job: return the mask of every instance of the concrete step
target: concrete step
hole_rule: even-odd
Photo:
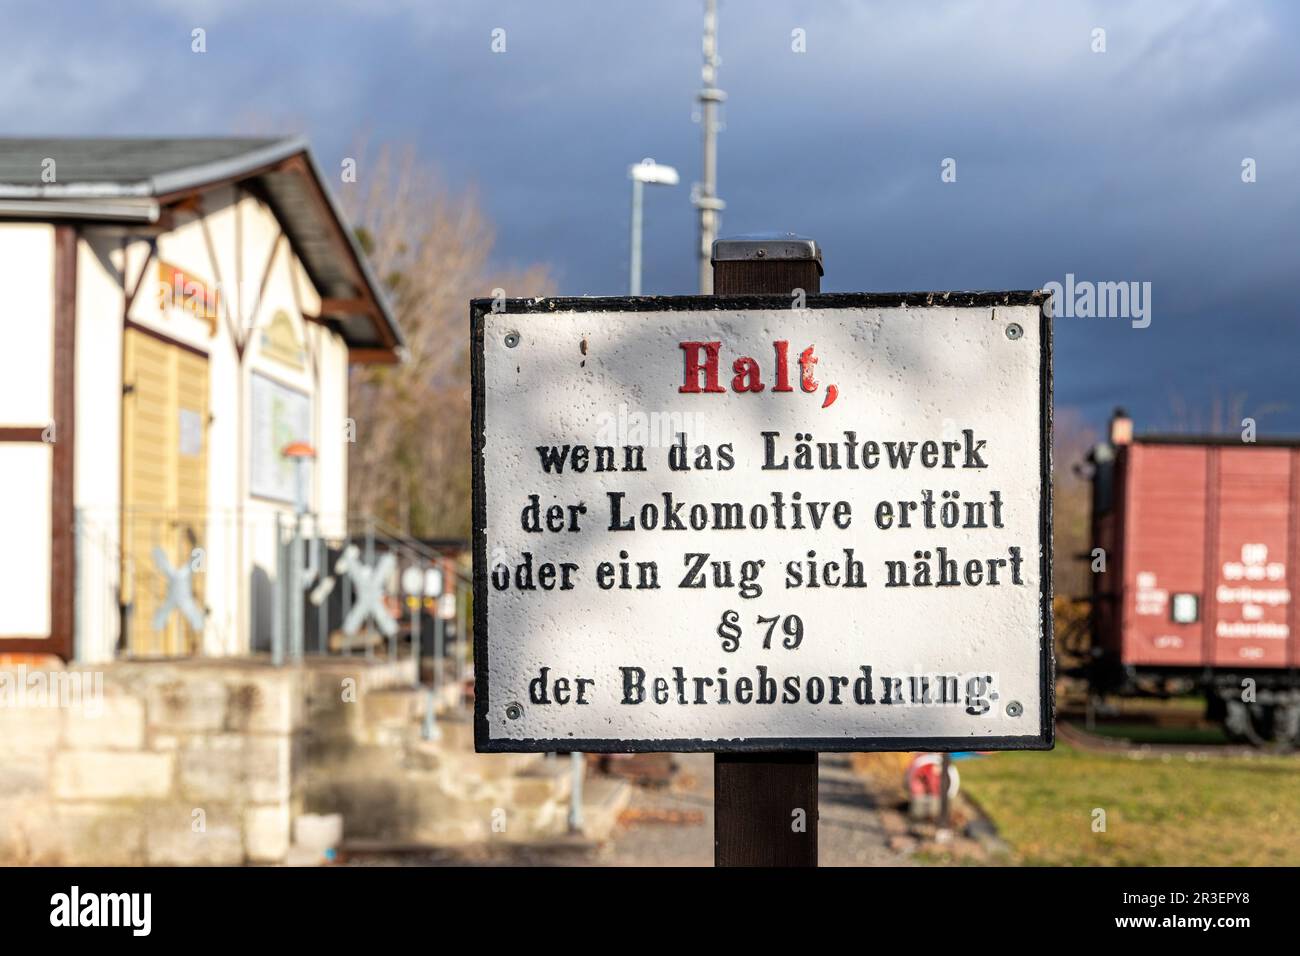
[[[415,770],[435,771],[439,770],[492,780],[497,780],[513,776],[544,761],[544,755],[527,753],[480,754],[448,745],[445,739],[425,741],[417,735],[408,741],[404,754],[403,765]]]
[[[439,717],[436,721],[440,739],[448,749],[455,749],[470,753],[474,753],[474,734],[472,718],[467,715],[463,717],[458,716]]]
[[[610,838],[624,809],[628,806],[633,790],[632,786],[626,779],[601,775],[595,776],[589,775],[584,782],[583,793],[583,817],[582,834],[592,842],[602,842]]]
[[[417,778],[407,777],[395,792],[388,791],[398,826],[353,828],[342,843],[343,853],[405,852],[478,843],[541,844],[575,838],[568,832],[569,787],[561,783],[557,768],[543,766],[510,782],[524,791],[511,793],[507,799],[457,797],[432,790]],[[631,797],[632,785],[618,778],[595,776],[584,782],[582,841],[598,843],[609,839]]]
[[[568,760],[549,760],[543,759],[529,765],[511,777],[512,806],[518,808],[536,808],[547,802],[561,802],[567,804],[572,791],[573,778]],[[476,755],[480,757],[498,755]]]
[[[460,709],[464,702],[465,692],[463,686],[447,679],[438,690],[434,691],[430,684],[426,684],[433,695],[437,712],[442,713]]]
[[[308,805],[313,811],[343,814],[346,842],[375,841],[430,846],[496,841],[515,843],[550,839],[566,833],[572,782],[572,764],[567,757],[554,758],[540,753],[477,754],[474,750],[472,717],[460,709],[438,715],[434,740],[423,740],[422,729],[431,693],[428,687],[393,685],[367,690],[349,726],[358,728],[349,739],[338,734],[317,743],[323,758],[320,769],[307,777]],[[594,829],[607,834],[618,814],[616,788],[598,785],[588,799]]]
[[[385,688],[368,692],[364,698],[364,718],[367,726],[374,728],[405,727],[422,720],[426,707],[427,698],[425,689],[406,686]]]

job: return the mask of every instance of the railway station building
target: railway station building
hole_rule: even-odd
[[[0,141],[0,256],[4,277],[8,347],[0,351],[0,585],[0,655],[47,655],[84,662],[162,656],[246,654],[270,627],[270,588],[276,577],[276,537],[268,528],[283,513],[305,509],[320,519],[322,532],[344,533],[347,514],[348,384],[350,365],[397,362],[403,342],[396,322],[304,140],[212,138],[206,139],[13,139]],[[293,442],[315,454],[298,486],[297,464],[283,452]]]

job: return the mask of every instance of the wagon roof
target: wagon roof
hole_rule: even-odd
[[[1173,445],[1200,445],[1254,447],[1300,447],[1300,437],[1260,437],[1246,443],[1238,434],[1217,435],[1168,433],[1139,434],[1133,438],[1132,444]]]

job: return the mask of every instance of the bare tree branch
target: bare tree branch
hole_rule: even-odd
[[[382,148],[372,160],[363,148],[357,150],[358,182],[344,190],[344,206],[381,281],[385,284],[408,346],[408,359],[403,365],[356,367],[352,373],[350,401],[357,437],[349,465],[349,501],[352,512],[372,515],[411,535],[423,537],[467,537],[470,529],[470,425],[468,301],[503,288],[509,296],[551,295],[554,286],[545,265],[519,271],[497,270],[489,260],[495,235],[472,192],[454,196],[409,148]]]

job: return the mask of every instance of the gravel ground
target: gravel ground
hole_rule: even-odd
[[[678,770],[669,786],[661,787],[634,787],[630,802],[610,841],[597,847],[578,839],[564,839],[536,846],[484,845],[432,853],[366,855],[345,861],[355,865],[485,866],[713,866],[713,757],[710,753],[677,755]],[[888,848],[888,834],[865,786],[853,773],[847,755],[823,754],[820,759],[819,798],[820,807],[819,858],[821,866],[884,866],[909,864],[911,859]]]
[[[820,866],[887,866],[910,865],[914,862],[908,857],[890,850],[888,844],[889,835],[882,824],[881,816],[864,784],[852,771],[849,756],[844,754],[822,754],[819,761],[819,802],[820,806],[819,861]]]
[[[614,866],[713,866],[713,758],[711,754],[678,755],[679,770],[671,786],[662,789],[636,787],[624,819],[610,842],[593,856],[592,863]],[[819,794],[820,811],[819,852],[821,866],[866,866],[899,865],[910,861],[888,849],[888,837],[864,785],[852,772],[847,755],[823,754],[820,759]]]
[[[713,758],[712,754],[682,754],[675,757],[679,769],[669,787],[635,787],[622,823],[616,828],[611,840],[602,847],[591,862],[597,865],[618,866],[713,866]]]

